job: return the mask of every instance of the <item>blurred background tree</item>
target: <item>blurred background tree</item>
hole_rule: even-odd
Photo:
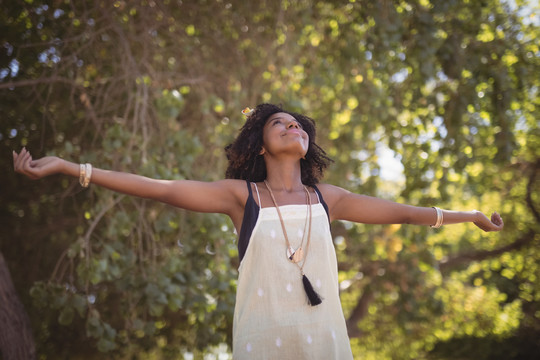
[[[0,217],[0,248],[31,325],[38,357],[48,359],[141,358],[196,358],[229,353],[238,261],[233,224],[223,216],[191,213],[94,187],[83,191],[75,179],[56,176],[34,182],[12,173],[11,151],[27,146],[35,157],[51,154],[104,168],[128,171],[156,178],[215,180],[223,177],[226,161],[222,148],[233,140],[244,120],[239,110],[263,102],[281,103],[288,109],[308,114],[318,122],[319,142],[336,161],[324,180],[361,193],[416,205],[501,212],[506,226],[502,233],[486,235],[469,223],[435,230],[414,226],[375,226],[337,222],[332,225],[340,266],[341,295],[355,357],[367,359],[533,359],[540,351],[540,229],[539,172],[540,165],[538,8],[532,2],[491,0],[329,1],[224,1],[220,0],[52,1],[4,1],[0,24],[0,142],[2,167]],[[14,329],[0,311],[0,343],[6,356],[5,335]],[[4,285],[9,273],[0,271]]]

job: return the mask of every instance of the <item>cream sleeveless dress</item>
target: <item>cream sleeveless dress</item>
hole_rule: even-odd
[[[234,360],[253,359],[307,359],[311,360],[352,359],[352,355],[344,317],[339,299],[337,262],[330,232],[327,214],[319,199],[317,204],[312,205],[312,223],[311,240],[309,248],[304,250],[305,261],[304,272],[322,299],[322,304],[310,307],[303,287],[301,274],[298,266],[287,259],[285,240],[277,212],[274,207],[261,208],[245,254],[240,265],[233,326],[233,356]],[[286,205],[280,207],[291,245],[296,248],[300,245],[305,227],[308,205]]]

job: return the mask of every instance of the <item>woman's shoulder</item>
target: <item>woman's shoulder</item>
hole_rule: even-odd
[[[248,191],[247,183],[245,180],[233,179],[222,179],[224,180],[219,180],[214,182],[215,185],[222,188],[225,190],[235,193],[239,193],[243,194],[245,191],[246,195]]]
[[[225,180],[220,180],[216,182],[225,190],[234,195],[237,201],[243,205],[245,202],[249,194],[249,190],[248,186],[252,186],[248,181],[241,179],[223,179]]]
[[[317,188],[318,188],[326,202],[329,206],[333,205],[333,204],[345,195],[350,193],[349,191],[343,188],[330,184],[324,183],[315,184]]]
[[[315,186],[324,194],[328,193],[329,195],[336,194],[342,194],[348,192],[348,191],[343,188],[340,187],[335,185],[324,183],[319,183]]]

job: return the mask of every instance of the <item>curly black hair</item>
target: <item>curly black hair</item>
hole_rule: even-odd
[[[305,159],[301,159],[301,179],[303,184],[310,186],[317,184],[322,177],[325,170],[332,161],[326,154],[324,150],[319,146],[315,142],[316,133],[314,121],[307,116],[292,112],[287,111],[276,105],[264,103],[256,106],[253,112],[248,116],[245,124],[240,130],[239,134],[232,144],[228,145],[225,150],[229,162],[226,172],[226,178],[233,179],[239,179],[257,182],[265,180],[267,176],[266,167],[264,159],[260,154],[263,144],[263,129],[269,117],[273,114],[280,112],[286,113],[292,116],[298,121],[309,136],[309,147]]]

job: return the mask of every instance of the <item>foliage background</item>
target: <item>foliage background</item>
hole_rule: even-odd
[[[538,7],[522,1],[481,0],[321,1],[294,0],[272,1],[173,0],[93,1],[1,1],[0,26],[0,142],[1,154],[0,250],[8,263],[16,288],[30,316],[39,358],[139,358],[210,358],[229,351],[238,261],[232,223],[223,216],[191,213],[94,187],[82,191],[75,179],[57,176],[34,182],[13,174],[10,152],[26,145],[36,157],[51,154],[104,168],[134,172],[156,178],[216,180],[223,177],[226,160],[222,152],[244,122],[239,109],[262,102],[278,103],[317,119],[319,142],[336,161],[324,180],[361,193],[416,205],[501,212],[506,229],[500,234],[484,234],[470,223],[435,229],[411,226],[373,226],[335,222],[332,227],[340,264],[341,295],[355,357],[367,359],[532,359],[540,350],[539,150],[539,82]]]

